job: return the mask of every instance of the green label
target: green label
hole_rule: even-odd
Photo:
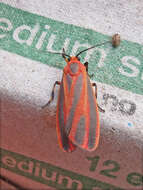
[[[74,172],[57,167],[51,164],[47,163],[31,158],[27,157],[23,155],[6,150],[2,149],[0,149],[0,165],[1,167],[6,169],[19,175],[24,176],[33,180],[49,186],[54,187],[58,189],[64,189],[69,190],[67,189],[78,190],[86,190],[84,189],[93,190],[97,189],[104,190],[114,190],[123,190],[123,189],[104,182],[85,176],[78,174]]]
[[[65,66],[65,62],[60,55],[53,54],[46,51],[60,52],[64,46],[67,54],[74,55],[78,52],[86,48],[104,41],[111,40],[111,37],[102,34],[92,30],[83,28],[57,21],[34,14],[18,9],[12,7],[6,4],[0,3],[0,47],[3,49],[20,55],[55,67],[62,68]],[[138,94],[143,94],[143,47],[139,44],[123,40],[122,39],[121,45],[117,48],[113,48],[111,44],[109,43],[91,50],[83,53],[80,60],[84,63],[86,59],[89,63],[89,73],[94,75],[93,79],[97,81],[121,88]]]

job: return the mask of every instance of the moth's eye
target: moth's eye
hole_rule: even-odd
[[[80,58],[78,57],[77,58],[80,62]]]
[[[70,59],[72,58],[68,58],[68,61],[72,60]]]

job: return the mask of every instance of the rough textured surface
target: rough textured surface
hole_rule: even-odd
[[[119,32],[123,38],[129,40],[143,44],[143,33],[142,35],[143,27],[143,23],[142,18],[143,14],[142,10],[143,8],[143,4],[140,0],[136,0],[131,2],[124,0],[116,1],[112,0],[106,1],[108,0],[96,0],[98,1],[90,0],[86,1],[78,0],[79,1],[71,0],[52,0],[54,1],[49,0],[45,0],[41,3],[36,0],[31,0],[28,4],[26,0],[12,0],[14,1],[6,0],[1,0],[1,2],[7,3],[16,7],[51,18],[68,23],[76,25],[85,27],[86,28],[90,28],[99,32],[111,35]]]
[[[55,112],[56,98],[51,107],[41,110],[41,106],[45,104],[49,99],[52,86],[55,80],[60,80],[62,75],[62,71],[58,69],[50,67],[41,63],[4,50],[0,50],[0,84],[1,106],[1,148],[18,153],[17,155],[5,152],[2,156],[2,163],[3,165],[2,174],[21,184],[25,183],[26,187],[38,187],[47,188],[42,184],[46,183],[52,188],[61,188],[60,175],[78,180],[87,187],[88,182],[91,189],[99,188],[103,189],[108,186],[107,184],[126,189],[141,189],[143,185],[143,126],[142,122],[143,108],[143,100],[142,95],[138,95],[134,93],[101,83],[98,83],[98,103],[106,110],[105,114],[100,113],[101,125],[101,135],[99,147],[95,152],[89,153],[79,149],[71,154],[65,154],[59,148],[57,141],[55,125]],[[47,1],[41,1],[31,0],[30,2],[18,0],[2,0],[0,1],[24,10],[57,20],[95,30],[102,33],[111,35],[119,31],[123,39],[130,40],[142,44],[143,37],[142,10],[143,3],[139,1],[130,2],[124,1],[117,2],[112,0],[108,1],[96,1],[92,0],[84,1],[59,0]],[[36,160],[34,163],[39,163],[43,161],[48,172],[48,178],[55,170],[57,173],[57,182],[54,181],[54,177],[46,180],[51,180],[52,182],[45,182],[41,177],[37,169],[37,175],[34,168],[32,175],[18,165],[20,161],[30,160],[32,158]],[[124,110],[130,110],[130,115],[124,112],[122,107],[125,100],[130,102],[131,101],[137,106],[134,115],[127,104]],[[13,165],[16,161],[17,166],[13,167],[9,165],[6,155],[9,155],[9,159],[13,160]],[[57,86],[55,97],[57,96],[58,88]],[[70,180],[67,187],[71,187]],[[94,182],[98,179],[101,183]],[[50,166],[45,165],[49,162]],[[82,189],[80,185],[78,189]],[[59,167],[58,170],[55,166]]]
[[[16,190],[16,188],[6,182],[2,180],[0,180],[0,189],[3,190]]]

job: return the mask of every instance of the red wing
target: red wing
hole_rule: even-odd
[[[92,151],[96,149],[98,145],[100,132],[99,118],[98,109],[95,96],[89,79],[86,73],[85,76],[82,72],[78,77],[72,89],[71,85],[71,90],[72,94],[74,94],[72,100],[72,105],[71,105],[67,120],[66,121],[65,129],[67,133],[69,135],[69,139],[73,142],[72,143],[84,149],[87,149],[88,151]],[[72,92],[73,89],[74,92]]]
[[[58,140],[60,148],[64,150],[62,151],[69,152],[73,151],[76,147],[69,139],[68,136],[65,131],[65,119],[66,115],[65,110],[65,96],[66,94],[64,88],[64,81],[65,79],[63,75],[63,78],[61,82],[59,93],[57,108],[56,121],[56,125]]]
[[[75,77],[71,77],[68,73],[67,75],[64,74],[60,89],[58,104],[57,111],[57,130],[60,147],[66,151],[71,151],[75,149],[75,145],[76,145],[84,149],[91,151],[95,150],[98,144],[99,140],[99,131],[100,133],[99,120],[98,109],[95,96],[89,79],[86,73],[86,72]]]

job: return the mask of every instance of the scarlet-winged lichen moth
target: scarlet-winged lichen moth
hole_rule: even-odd
[[[97,101],[97,88],[96,83],[91,83],[88,74],[88,62],[83,64],[80,62],[79,55],[85,51],[86,51],[109,42],[112,42],[113,47],[117,47],[120,43],[120,38],[119,34],[114,34],[111,41],[107,41],[103,43],[95,45],[80,52],[76,56],[72,57],[65,53],[64,48],[62,53],[56,53],[62,55],[65,60],[67,64],[64,68],[63,72],[62,81],[56,81],[52,89],[51,98],[46,105],[43,106],[43,108],[50,104],[54,97],[54,90],[56,85],[60,85],[57,107],[56,120],[56,125],[58,140],[61,149],[66,152],[72,152],[77,146],[83,149],[90,151],[94,151],[97,147],[99,143],[100,130],[99,111],[105,112],[104,110],[98,106]],[[94,93],[92,86],[96,87]]]

